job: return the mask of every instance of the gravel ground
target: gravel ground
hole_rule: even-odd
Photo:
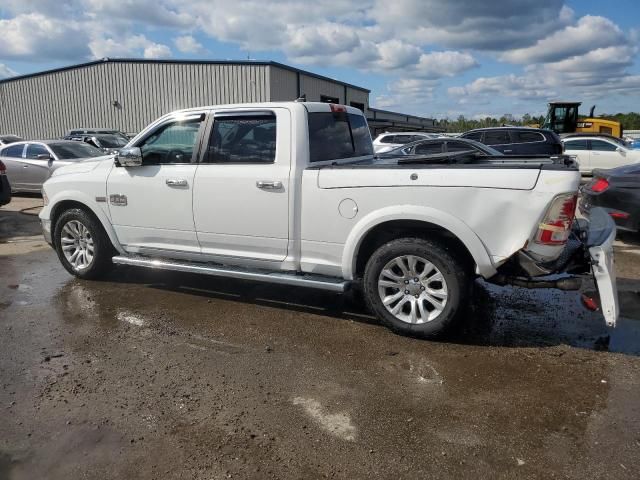
[[[71,478],[129,479],[314,478],[639,478],[640,464],[640,251],[636,237],[625,237],[616,247],[623,316],[617,329],[607,329],[599,315],[584,310],[576,293],[532,291],[479,284],[465,326],[439,343],[399,337],[380,326],[354,299],[322,292],[189,275],[119,268],[104,282],[79,281],[70,277],[38,234],[38,198],[18,197],[0,211],[0,479]]]

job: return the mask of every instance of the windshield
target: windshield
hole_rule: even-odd
[[[107,135],[102,135],[96,136],[98,141],[103,148],[119,148],[124,146],[128,143],[128,139],[125,138],[120,135],[112,134]]]
[[[62,160],[67,159],[88,158],[101,156],[105,155],[103,151],[95,147],[85,143],[75,142],[66,142],[64,143],[52,143],[48,145],[58,158]]]

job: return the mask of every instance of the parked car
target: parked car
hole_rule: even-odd
[[[557,155],[563,152],[560,137],[554,132],[550,130],[540,129],[525,127],[493,127],[472,130],[464,133],[459,137],[477,141],[496,149],[507,155]]]
[[[443,153],[450,153],[473,152],[481,155],[490,156],[503,156],[501,152],[479,142],[472,140],[460,138],[453,138],[441,137],[436,139],[420,140],[392,150],[379,154],[378,157],[389,157],[397,155],[427,155]]]
[[[88,128],[75,128],[71,129],[66,132],[65,137],[69,136],[78,135],[86,135],[107,134],[116,135],[128,140],[129,138],[126,134],[116,129],[100,128]]]
[[[71,141],[59,140],[47,140],[43,141],[26,141],[13,143],[0,148],[0,158],[6,166],[6,172],[12,187],[13,191],[40,192],[43,183],[50,176],[51,172],[62,166],[88,159],[104,156],[104,152],[88,144]]]
[[[0,135],[0,147],[4,146],[5,145],[23,140],[22,137],[21,137],[14,135]]]
[[[574,136],[563,139],[565,153],[576,157],[581,173],[585,174],[589,174],[596,169],[608,169],[640,162],[640,151],[628,147],[621,141],[598,135],[582,135],[580,136]]]
[[[607,324],[614,325],[619,311],[612,264],[615,223],[602,209],[592,209],[590,219],[573,222],[581,176],[570,157],[523,157],[509,162],[491,157],[469,157],[467,165],[441,163],[441,158],[406,156],[380,165],[374,155],[369,129],[361,110],[348,106],[324,103],[286,102],[190,108],[163,116],[138,134],[115,158],[58,168],[43,186],[44,207],[40,214],[45,240],[54,247],[65,270],[82,279],[104,276],[113,263],[307,287],[343,292],[353,284],[361,284],[367,304],[383,323],[398,333],[425,337],[437,335],[450,326],[469,300],[469,293],[476,275],[499,284],[577,289],[580,281],[569,274],[538,281],[536,277],[563,272],[591,272],[592,264]]]
[[[386,132],[379,135],[373,142],[374,153],[382,153],[419,140],[425,139],[438,138],[438,134],[422,132]]]
[[[120,135],[109,133],[101,133],[99,134],[81,135],[79,134],[69,135],[63,138],[66,140],[84,142],[94,146],[102,150],[107,153],[113,153],[120,148],[124,146],[128,143],[129,139]]]
[[[595,207],[603,207],[614,220],[618,229],[635,232],[640,231],[640,164],[633,164],[607,170],[594,169],[592,181],[583,187],[580,208],[581,213],[588,215],[591,209]]]
[[[11,187],[7,176],[6,175],[6,168],[3,162],[0,160],[0,206],[6,205],[6,204],[10,203],[11,199],[12,192],[11,191]]]

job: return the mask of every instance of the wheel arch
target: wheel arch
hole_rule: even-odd
[[[343,251],[342,268],[344,278],[351,280],[358,277],[362,272],[369,256],[381,245],[393,239],[413,235],[425,238],[435,238],[446,240],[446,244],[465,257],[469,265],[479,274],[486,278],[494,275],[496,270],[484,245],[480,239],[464,222],[442,211],[427,207],[405,206],[397,206],[373,212],[361,219],[352,230],[347,240]]]
[[[96,205],[83,195],[61,195],[56,197],[49,207],[49,219],[51,222],[51,231],[54,232],[56,223],[61,214],[65,211],[70,209],[77,208],[84,210],[94,217],[100,224],[104,230],[114,248],[120,253],[124,253],[124,250],[120,244],[113,228],[108,218],[105,213],[100,207]]]

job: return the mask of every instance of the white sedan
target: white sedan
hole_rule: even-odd
[[[577,157],[581,173],[586,174],[591,174],[594,169],[608,169],[634,163],[640,162],[640,150],[634,150],[627,146],[621,141],[615,139],[602,136],[577,136],[563,139],[565,154]]]

